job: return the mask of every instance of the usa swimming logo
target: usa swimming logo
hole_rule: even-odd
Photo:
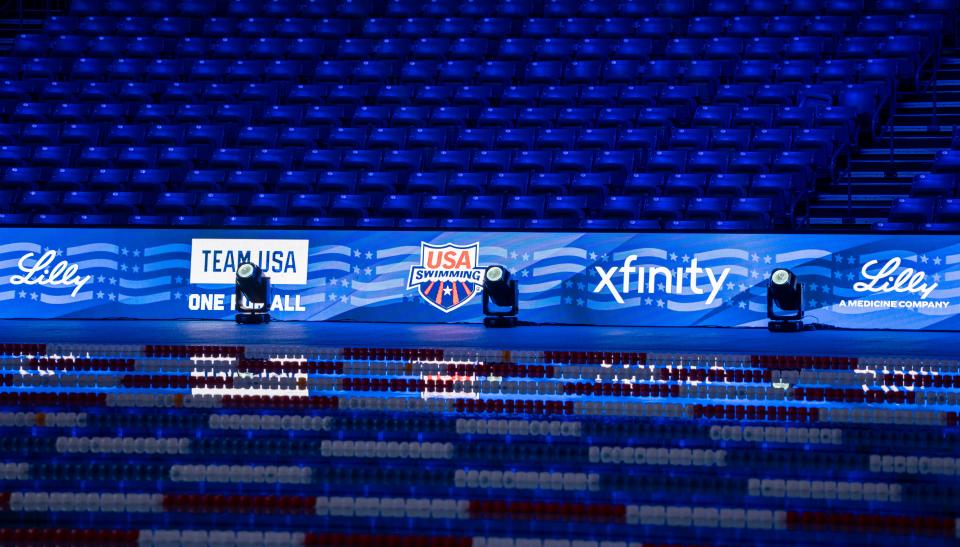
[[[408,280],[407,290],[417,289],[421,297],[428,303],[444,313],[448,313],[461,307],[471,300],[482,288],[484,268],[477,267],[479,252],[479,242],[464,246],[452,244],[437,245],[421,242],[421,265],[411,267]]]

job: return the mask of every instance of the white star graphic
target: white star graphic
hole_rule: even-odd
[[[745,284],[741,283],[738,286],[739,291],[741,291],[742,292],[747,290],[747,286]]]
[[[758,254],[754,253],[751,256],[751,260],[754,262],[759,262],[760,258]]]
[[[591,261],[596,261],[598,257],[598,256],[595,252],[591,252],[589,255]]]
[[[138,273],[140,270],[139,266],[138,265],[134,265],[132,268],[132,270],[134,273]]]
[[[174,292],[174,297],[177,301],[178,300],[181,298],[182,294],[178,291],[176,292]]]
[[[772,261],[772,257],[769,255],[765,255],[763,258],[765,264],[770,264]]]
[[[359,258],[361,256],[361,252],[358,250],[354,250],[353,253],[353,255],[355,258]]]
[[[128,249],[124,247],[125,248],[121,248],[121,255],[126,256],[128,255]]]
[[[644,303],[647,305],[652,305],[653,303],[653,299],[649,297],[647,297],[644,299]]]
[[[108,295],[108,299],[111,301],[117,300],[116,299],[116,295],[115,293],[111,293]]]
[[[26,298],[27,296],[27,295],[26,291],[21,290],[19,293],[20,298]]]
[[[929,259],[925,254],[919,257],[921,262],[921,263],[925,264],[928,263]]]
[[[99,291],[96,293],[98,299],[103,299],[104,295],[103,291]]]
[[[746,302],[742,301],[738,303],[738,305],[740,309],[746,309],[747,307],[747,306]]]
[[[660,299],[659,298],[656,302],[658,307],[662,308],[666,305],[665,304],[664,300]]]
[[[856,257],[852,256],[851,256],[849,257],[848,258],[848,264],[854,264],[856,261]]]
[[[370,267],[366,267],[365,269],[364,267],[364,274],[368,276],[372,274],[372,270]]]
[[[116,278],[112,277],[110,279],[109,277],[109,282],[111,285],[115,285],[116,283]]]
[[[368,260],[372,259],[374,255],[373,254],[372,252],[368,251],[365,254],[365,258]]]
[[[515,251],[511,251],[510,256],[511,259],[516,260],[518,257],[519,256],[517,252]]]
[[[444,287],[442,293],[443,291],[443,295],[448,296],[452,294],[452,288],[450,287]]]
[[[941,277],[940,276],[939,274],[935,273],[933,276],[934,282],[939,282]]]
[[[733,282],[728,282],[726,285],[727,289],[729,290],[733,290],[735,286]]]
[[[577,298],[576,301],[577,305],[581,307],[584,307],[585,305],[585,300],[582,298]]]
[[[573,301],[572,297],[568,296],[564,298],[565,303],[568,304],[572,304],[573,302]]]
[[[353,267],[353,271],[355,274],[359,274],[361,271],[360,267],[359,266],[355,266]]]
[[[133,251],[133,255],[134,257],[138,257],[140,256],[140,252],[138,249],[134,249]]]
[[[940,257],[938,256],[936,257],[934,257],[933,261],[935,265],[940,265],[942,261]]]
[[[524,253],[522,256],[522,260],[526,262],[527,261],[529,261],[530,257],[529,253]]]
[[[350,281],[346,278],[342,278],[340,284],[341,282],[341,286],[345,287],[349,287],[350,285]]]
[[[684,263],[690,262],[689,261],[689,257],[687,254],[683,254],[681,258]]]
[[[38,293],[34,292],[33,292],[30,294],[31,300],[37,300],[39,296]]]
[[[101,275],[99,276],[98,277],[98,282],[100,283],[104,283],[106,279],[105,276]]]
[[[125,271],[124,272],[128,270],[128,268],[126,264],[121,264],[121,271]]]
[[[349,297],[346,295],[342,295],[340,298],[342,303],[348,303],[349,301]]]
[[[673,261],[677,261],[678,257],[679,256],[675,253],[670,253],[670,260]]]
[[[179,276],[176,276],[175,280],[177,284],[181,284],[183,281],[183,280],[182,276],[178,275]]]

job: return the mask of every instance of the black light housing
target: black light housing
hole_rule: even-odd
[[[237,313],[235,322],[243,324],[257,324],[269,322],[270,318],[268,307],[270,295],[270,280],[256,264],[246,262],[239,265],[236,272],[235,287],[235,298]]]
[[[767,285],[767,300],[768,330],[775,332],[794,332],[803,330],[802,319],[804,315],[803,304],[803,285],[792,271],[785,269],[777,269],[772,272]]]
[[[510,273],[505,267],[498,265],[491,265],[485,269],[483,281],[483,312],[485,316],[484,323],[486,327],[500,328],[516,326],[519,309],[518,303],[519,299],[518,284],[516,280],[511,279]]]

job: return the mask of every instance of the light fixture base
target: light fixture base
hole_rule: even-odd
[[[484,326],[488,328],[512,328],[517,326],[518,320],[516,316],[489,316],[484,318]]]
[[[768,321],[768,330],[771,332],[800,332],[804,330],[807,330],[805,325],[800,321]]]
[[[271,322],[271,317],[269,313],[238,313],[235,317],[236,324],[262,324]]]

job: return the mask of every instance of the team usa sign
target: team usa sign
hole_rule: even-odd
[[[207,230],[0,228],[0,318],[60,318],[233,319],[233,280],[239,263],[255,261],[272,280],[273,294],[269,307],[277,320],[333,320],[437,323],[482,321],[480,298],[484,268],[495,264],[505,266],[520,283],[520,314],[526,322],[653,326],[766,326],[766,281],[773,268],[789,268],[804,282],[805,308],[817,322],[852,328],[931,329],[960,330],[960,241],[946,236],[620,233],[520,233],[514,232]]]

